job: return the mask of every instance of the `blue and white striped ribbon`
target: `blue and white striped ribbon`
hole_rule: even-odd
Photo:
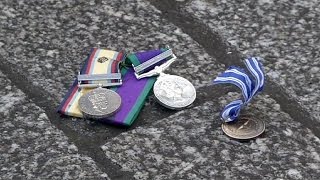
[[[258,92],[262,91],[264,84],[264,76],[263,69],[262,65],[256,57],[252,57],[245,60],[245,63],[247,68],[254,78],[254,80],[249,76],[247,75],[245,71],[239,68],[233,66],[229,68],[223,73],[218,76],[213,82],[213,84],[233,84],[241,89],[244,100],[239,99],[232,102],[225,106],[221,114],[222,119],[226,122],[230,122],[235,120],[239,116],[241,108],[250,102],[250,101]]]

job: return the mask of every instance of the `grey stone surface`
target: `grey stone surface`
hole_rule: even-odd
[[[133,172],[136,179],[317,179],[320,174],[320,139],[301,124],[293,121],[289,115],[281,111],[281,106],[267,95],[261,95],[255,102],[245,109],[245,114],[251,115],[255,118],[260,118],[266,122],[266,131],[263,136],[256,139],[245,142],[240,142],[229,138],[221,131],[219,116],[220,108],[234,98],[239,97],[239,93],[223,93],[224,95],[218,99],[188,110],[181,111],[167,118],[145,127],[139,127],[127,133],[123,133],[101,147],[105,152],[107,157],[122,166],[124,170]]]
[[[197,88],[207,85],[213,77],[223,70],[224,66],[216,63],[214,58],[210,57],[202,48],[179,28],[160,17],[160,12],[146,1],[140,0],[120,0],[106,1],[82,0],[78,1],[70,0],[59,1],[55,0],[45,1],[25,0],[16,1],[0,1],[2,9],[0,16],[0,41],[1,45],[0,52],[1,57],[7,65],[13,67],[32,84],[35,89],[40,88],[49,94],[42,99],[49,100],[54,108],[58,106],[84,62],[91,48],[100,43],[101,47],[105,47],[115,50],[125,49],[129,52],[153,49],[170,45],[179,59],[167,72],[180,75],[193,82]],[[101,125],[72,118],[62,120],[65,126],[82,135],[93,137],[99,135],[99,139],[105,139],[107,135],[114,136],[120,130],[110,130]],[[150,112],[161,112],[161,108],[152,106]],[[145,107],[155,103],[152,97]],[[142,118],[147,121],[152,118]],[[154,113],[158,116],[162,113]]]
[[[0,1],[0,70],[6,75],[0,74],[0,169],[1,179],[112,179],[131,179],[132,175],[137,179],[267,179],[317,179],[320,175],[319,128],[310,128],[316,125],[306,113],[300,113],[300,106],[293,110],[284,105],[296,101],[287,95],[291,94],[302,102],[317,119],[319,119],[319,80],[318,25],[319,9],[316,1],[300,2],[282,0],[278,1],[248,1],[244,2],[221,0],[214,1],[192,0],[61,0],[18,0],[16,1]],[[98,45],[115,50],[125,49],[130,52],[135,51],[153,49],[166,45],[170,45],[179,59],[167,72],[183,76],[194,83],[197,89],[198,97],[191,108],[180,111],[170,111],[157,104],[151,95],[136,122],[131,128],[119,128],[91,121],[58,116],[55,109],[73,81],[91,47]],[[238,61],[233,48],[225,44],[226,40],[238,47],[239,53],[263,56],[268,77],[290,89],[283,99],[272,95],[282,90],[273,85],[261,96],[244,112],[267,121],[267,131],[262,137],[246,142],[231,140],[222,133],[218,116],[222,106],[240,94],[236,93],[224,94],[231,89],[207,86],[216,75],[225,69],[224,64],[228,65]],[[179,18],[170,18],[171,15],[182,16]],[[196,28],[189,32],[187,28]]]
[[[15,87],[0,71],[0,137],[0,179],[6,180],[11,179],[109,179],[107,174],[101,171],[90,157],[79,154],[77,146],[69,142],[68,138],[62,132],[52,125],[44,111],[33,103],[28,100],[23,92]]]
[[[215,75],[221,70],[221,65],[214,63],[214,59],[208,56],[192,39],[182,32],[179,28],[174,26],[165,20],[159,17],[160,12],[147,2],[139,0],[103,1],[84,0],[80,1],[28,1],[21,0],[17,3],[12,1],[1,1],[0,4],[3,10],[0,16],[1,22],[0,38],[1,46],[0,54],[8,63],[27,70],[24,74],[28,74],[28,78],[37,86],[41,87],[56,97],[56,101],[60,102],[67,89],[73,81],[91,48],[99,43],[104,47],[116,50],[124,49],[128,51],[138,51],[159,48],[159,46],[169,45],[174,48],[174,52],[179,56],[179,61],[173,65],[170,72],[180,74],[191,80],[197,87],[207,84],[211,78],[206,76],[207,73]],[[174,67],[179,67],[173,71]]]
[[[240,2],[225,0],[208,1],[204,0],[194,0],[187,3],[184,9],[189,14],[197,18],[215,31],[219,32],[229,43],[237,47],[240,52],[247,56],[257,55],[263,58],[266,72],[269,78],[288,89],[288,93],[300,101],[304,106],[308,108],[315,118],[320,121],[320,43],[319,39],[320,35],[319,17],[320,13],[320,2],[316,0],[307,1],[267,0],[255,0]]]

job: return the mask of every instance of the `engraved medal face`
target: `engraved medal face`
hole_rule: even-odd
[[[82,96],[79,100],[79,107],[82,112],[86,117],[91,118],[98,119],[107,117],[111,115],[117,111],[120,107],[121,103],[121,97],[115,92],[111,90],[103,88],[98,88],[89,92]]]
[[[159,103],[166,107],[170,109],[180,109],[188,106],[192,104],[196,98],[196,91],[193,85],[186,79],[179,76],[173,75],[169,75],[161,74],[157,81],[155,83],[153,88],[154,94]]]
[[[254,138],[260,135],[264,132],[265,128],[265,123],[261,120],[257,119],[253,119],[246,117],[240,117],[237,121],[229,123],[223,123],[222,125],[222,129],[225,134],[232,138],[238,139],[245,140],[249,139]]]

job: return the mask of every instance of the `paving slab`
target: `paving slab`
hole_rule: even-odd
[[[68,137],[65,136],[62,131],[53,126],[44,111],[44,110],[37,106],[31,101],[28,100],[23,92],[15,87],[0,71],[0,130],[0,169],[1,179],[89,179],[109,179],[107,174],[101,171],[90,157],[80,154],[76,145],[69,141]]]
[[[30,81],[36,86],[41,87],[54,96],[57,101],[59,102],[74,79],[91,48],[96,46],[99,42],[102,47],[106,47],[114,50],[119,50],[124,49],[130,52],[153,49],[170,45],[179,58],[179,61],[172,66],[171,71],[184,76],[194,82],[196,86],[207,85],[210,79],[206,74],[217,74],[217,69],[224,67],[214,62],[213,58],[209,56],[187,35],[182,32],[179,28],[160,18],[160,12],[147,2],[141,0],[85,1],[28,1],[15,2],[7,1],[2,1],[0,5],[3,9],[1,16],[1,33],[0,37],[2,58],[10,65],[14,65],[18,68],[23,69],[22,74],[27,74]]]
[[[267,75],[275,82],[285,87],[288,93],[297,99],[307,108],[314,118],[320,122],[320,57],[320,44],[319,37],[320,28],[319,23],[320,7],[320,2],[316,0],[306,1],[269,0],[247,1],[243,2],[226,0],[206,1],[208,0],[194,0],[186,2],[182,7],[187,16],[192,16],[223,36],[231,45],[236,46],[238,50],[246,56],[250,56],[257,55],[263,58],[263,62]]]
[[[19,1],[0,1],[0,59],[0,69],[12,82],[19,89],[25,93],[27,99],[33,101],[35,105],[44,110],[53,125],[62,131],[78,148],[81,153],[93,158],[97,165],[112,178],[122,177],[123,173],[101,156],[102,151],[98,148],[109,139],[127,130],[127,128],[119,128],[95,122],[75,118],[61,117],[54,111],[70,86],[88,54],[90,48],[98,45],[115,50],[125,49],[130,52],[158,48],[169,44],[179,58],[178,62],[174,63],[167,73],[179,74],[192,81],[197,88],[204,87],[216,75],[224,69],[224,65],[218,63],[204,51],[198,43],[194,41],[179,28],[161,17],[161,12],[145,1],[137,0],[88,1],[84,0],[76,1],[64,1],[50,0],[44,1],[23,0]],[[174,113],[160,106],[150,96],[137,122],[133,127],[153,122]],[[202,100],[197,99],[195,104],[201,104]]]
[[[38,101],[44,101],[43,105],[52,110],[56,108],[69,88],[92,47],[99,45],[115,50],[125,49],[129,52],[153,49],[170,45],[179,58],[172,66],[168,73],[178,74],[193,82],[197,88],[207,85],[211,79],[224,69],[224,65],[218,63],[203,50],[199,44],[168,21],[160,17],[161,12],[145,1],[139,0],[85,1],[60,1],[56,0],[40,1],[31,1],[0,1],[2,9],[0,16],[0,42],[1,68],[7,74],[11,74],[14,79],[18,74],[17,84],[24,83],[25,89],[31,89],[43,92],[43,97]],[[62,120],[68,128],[86,136],[102,135],[97,139],[104,139],[117,134],[122,131],[107,128],[99,124],[83,121],[78,119],[68,118]],[[158,106],[152,106],[148,112],[165,112]],[[146,107],[155,104],[153,97],[146,103]],[[149,116],[162,117],[162,113],[154,113]],[[142,118],[141,123],[145,123],[145,120],[152,118]]]
[[[316,118],[318,88],[309,84],[305,77],[317,85],[318,77],[316,73],[306,73],[310,68],[304,65],[311,62],[316,67],[318,54],[316,50],[313,60],[304,60],[300,63],[285,55],[294,43],[287,44],[288,49],[281,49],[280,56],[271,56],[272,51],[276,54],[281,45],[272,42],[275,48],[264,54],[259,51],[260,46],[267,49],[265,44],[252,48],[250,43],[253,42],[239,24],[231,27],[240,29],[243,36],[250,40],[246,47],[239,42],[232,39],[232,33],[226,33],[229,26],[213,27],[211,23],[215,21],[211,11],[213,1],[170,1],[179,5],[180,11],[174,15],[181,16],[179,23],[170,20],[170,11],[178,11],[177,6],[158,8],[168,1],[164,0],[112,0],[108,1],[94,0],[47,0],[43,1],[29,0],[19,1],[0,1],[0,69],[10,81],[12,87],[0,93],[11,94],[4,102],[0,109],[4,119],[2,143],[6,145],[0,150],[10,160],[4,161],[7,166],[3,170],[6,174],[6,178],[66,178],[92,178],[131,179],[131,173],[137,179],[196,179],[225,178],[251,179],[255,178],[280,179],[312,179],[319,176],[319,129],[306,113],[300,113],[300,107],[292,108],[290,93],[299,99],[307,88],[305,99],[302,101]],[[137,121],[131,128],[119,128],[95,122],[58,116],[55,109],[73,81],[91,47],[98,45],[116,50],[125,48],[130,52],[158,48],[165,45],[171,45],[179,59],[167,72],[181,75],[193,82],[198,92],[198,98],[192,107],[181,112],[169,111],[157,104],[152,96],[148,100]],[[259,98],[255,105],[261,105],[260,108],[251,107],[248,111],[268,122],[266,134],[261,138],[247,142],[232,141],[221,133],[218,112],[227,101],[226,95],[217,101],[217,96],[231,90],[227,88],[212,88],[207,86],[216,75],[225,69],[224,65],[234,64],[229,58],[239,60],[233,47],[246,54],[258,54],[264,56],[268,74],[273,80],[281,79],[279,84],[291,88],[284,98],[271,99],[278,95],[283,96],[282,89],[267,85],[267,93]],[[220,1],[228,4],[219,6],[228,14],[239,7],[246,6],[247,2],[234,5],[228,1]],[[196,27],[188,21],[184,22],[185,17],[191,17],[207,25]],[[292,84],[297,82],[281,78],[294,77],[294,72],[298,72],[301,84]],[[312,12],[319,12],[315,7],[309,7],[315,0],[294,7],[308,7]],[[45,121],[46,129],[38,129],[37,121]],[[288,18],[281,12],[280,20],[290,24]],[[293,2],[281,0],[279,6],[286,6]],[[261,1],[254,3],[250,7],[262,8]],[[316,38],[308,34],[307,38],[316,39],[310,43],[318,47]],[[243,22],[248,23],[250,12],[245,13]],[[111,138],[139,126],[143,127],[122,134],[114,139]],[[296,37],[301,35],[293,28],[292,35]],[[47,159],[47,163],[40,173],[39,168]],[[37,143],[28,149],[28,141]],[[268,25],[265,36],[263,40],[268,41]],[[38,155],[34,155],[44,149],[50,150]],[[205,46],[214,40],[215,46]],[[236,93],[229,93],[231,97],[240,96]],[[302,64],[304,70],[295,71]],[[18,106],[13,111],[6,111],[14,106]],[[7,128],[16,133],[9,135]],[[22,119],[28,119],[28,122],[20,123]],[[300,85],[304,85],[300,92],[298,90]],[[31,135],[23,136],[31,130]],[[316,27],[309,31],[315,33]],[[303,45],[302,39],[296,40]],[[317,20],[311,19],[312,24]],[[51,139],[46,142],[43,138]],[[19,140],[14,142],[10,138]],[[11,122],[7,124],[12,119],[17,119]]]
[[[102,148],[108,158],[122,166],[123,170],[133,172],[136,179],[317,179],[320,174],[320,139],[301,123],[293,121],[291,117],[282,111],[280,105],[268,95],[261,95],[242,113],[266,121],[266,132],[260,137],[253,140],[243,142],[231,139],[222,133],[219,117],[220,110],[226,103],[239,97],[241,95],[235,92],[226,93],[213,87],[210,91],[218,91],[223,95],[219,98],[216,98],[197,107],[181,111],[169,117],[143,127],[139,127],[129,132],[121,134],[105,144]]]

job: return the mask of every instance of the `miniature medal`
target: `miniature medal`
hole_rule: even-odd
[[[173,75],[164,74],[163,71],[169,67],[176,59],[176,56],[173,54],[171,49],[170,49],[156,56],[134,68],[136,72],[135,74],[138,79],[159,75],[154,85],[153,89],[155,97],[160,104],[170,109],[180,109],[188,106],[192,104],[196,98],[196,91],[194,87],[191,82],[184,78],[179,76]],[[154,69],[142,74],[138,74],[153,65],[158,63],[164,60],[169,57],[173,57],[167,61],[159,66],[155,66]]]
[[[257,137],[263,133],[265,129],[265,123],[262,121],[258,119],[252,119],[247,117],[243,117],[233,122],[227,123],[223,123],[222,125],[222,129],[225,134],[232,138],[243,140],[251,139]]]
[[[107,117],[113,114],[120,108],[121,104],[121,97],[115,92],[111,90],[99,87],[89,92],[82,96],[79,100],[79,107],[85,117],[97,119],[99,119]]]

